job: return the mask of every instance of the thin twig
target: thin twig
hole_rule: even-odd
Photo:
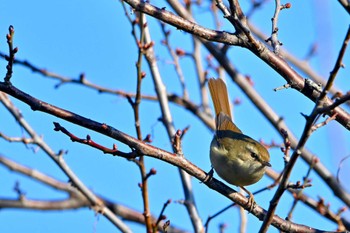
[[[166,130],[170,141],[172,141],[174,136],[176,132],[168,101],[167,96],[166,88],[162,80],[162,77],[159,70],[157,62],[155,58],[156,57],[152,46],[145,51],[145,56],[146,60],[149,65],[152,75],[152,77],[157,96],[159,100],[159,103],[162,115],[162,122]],[[203,231],[203,225],[196,206],[192,186],[191,179],[189,175],[181,169],[179,169],[184,193],[187,205],[186,205],[193,227],[197,233]],[[150,33],[148,28],[145,28],[145,43],[148,44],[152,41]],[[178,157],[183,158],[182,154],[176,154]]]
[[[189,94],[187,89],[186,87],[184,74],[180,65],[180,61],[179,57],[182,55],[179,56],[172,48],[170,44],[169,35],[170,37],[170,30],[166,30],[166,26],[164,23],[160,23],[161,27],[164,37],[163,44],[167,49],[170,55],[173,60],[173,62],[175,70],[180,82],[182,90],[182,96],[184,99],[188,99],[189,98]]]
[[[13,65],[15,57],[15,55],[18,51],[18,49],[17,47],[13,48],[14,26],[10,25],[8,31],[9,29],[9,33],[6,35],[8,47],[9,47],[9,56],[5,58],[8,62],[7,66],[6,67],[7,70],[6,75],[4,79],[5,83],[10,83],[10,80],[12,76],[13,70]]]

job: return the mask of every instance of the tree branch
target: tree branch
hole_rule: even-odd
[[[122,142],[140,153],[166,162],[180,168],[190,175],[203,182],[210,188],[220,193],[229,199],[246,208],[247,198],[238,193],[213,177],[207,182],[207,176],[208,174],[184,158],[147,144],[132,137],[108,125],[97,122],[74,113],[55,106],[35,98],[9,84],[0,81],[0,90],[3,91],[27,104],[35,111],[41,111],[65,120],[67,121],[110,137]],[[289,222],[275,215],[272,219],[272,225],[283,231],[296,232],[302,231],[308,233],[313,233],[318,230],[306,226]],[[265,215],[265,210],[256,205],[251,213],[259,219],[262,220]],[[105,214],[105,211],[110,209],[105,209],[101,212]]]

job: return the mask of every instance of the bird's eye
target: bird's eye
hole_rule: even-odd
[[[259,158],[257,154],[253,152],[251,152],[251,156],[256,160],[259,161]]]

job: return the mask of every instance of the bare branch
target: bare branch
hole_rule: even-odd
[[[291,87],[301,92],[310,99],[314,101],[319,97],[320,91],[308,82],[289,66],[285,60],[271,51],[264,45],[252,36],[247,25],[239,21],[241,29],[248,38],[245,40],[241,38],[239,46],[245,47],[248,49],[265,62],[284,78],[287,82],[291,84]],[[136,9],[159,19],[165,22],[172,21],[171,17],[173,17],[180,20],[180,19],[167,12],[165,15],[165,10],[157,8],[147,3],[131,0],[126,0],[126,2]],[[198,37],[210,52],[220,61],[223,55],[218,51],[213,51],[215,46],[207,40],[217,41],[207,37],[203,34],[199,34],[194,31],[188,31],[180,22],[176,22],[175,26],[189,32]],[[336,120],[347,129],[350,130],[350,114],[339,107],[333,111],[338,113]],[[194,20],[190,17],[187,17],[188,14],[183,10],[179,10],[180,6],[172,0],[168,0],[168,2],[177,12],[180,15],[188,20]],[[224,36],[222,36],[223,40],[218,42],[221,42],[227,44],[231,44],[231,41]],[[331,100],[327,98],[324,104],[327,106],[332,104]],[[229,62],[223,65],[227,72],[226,66],[231,66]],[[235,5],[235,10],[239,6]]]
[[[159,19],[166,23],[176,27],[177,28],[183,30],[192,34],[206,39],[212,41],[228,43],[232,45],[238,44],[238,38],[234,35],[226,32],[211,30],[203,27],[199,25],[187,20],[180,17],[168,11],[163,8],[158,8],[149,4],[145,2],[134,0],[123,0],[131,6],[137,11],[143,12],[149,15],[155,16]]]
[[[266,215],[263,223],[259,231],[260,233],[267,232],[268,228],[272,221],[272,219],[279,201],[287,187],[287,183],[289,179],[292,170],[297,160],[301,154],[301,151],[304,147],[306,143],[313,131],[313,127],[315,123],[315,121],[319,116],[319,109],[323,106],[326,99],[326,95],[332,85],[338,71],[341,65],[342,59],[344,55],[348,41],[350,38],[350,26],[345,38],[334,69],[331,73],[326,86],[322,91],[310,115],[306,119],[306,123],[302,135],[294,152],[284,171],[281,182],[275,194],[270,203],[268,211]]]
[[[6,83],[10,83],[10,80],[12,76],[13,70],[13,66],[15,55],[18,51],[18,49],[17,47],[13,48],[14,26],[13,28],[12,24],[9,28],[9,32],[6,36],[9,49],[9,56],[5,58],[8,62],[8,64],[6,67],[7,71],[4,80]]]
[[[16,120],[35,141],[38,146],[50,157],[69,178],[72,182],[85,196],[90,202],[91,206],[98,207],[109,220],[118,228],[123,232],[130,232],[129,228],[116,216],[107,208],[103,204],[98,197],[95,196],[84,184],[76,175],[65,162],[61,154],[57,154],[46,144],[42,138],[38,136],[34,130],[31,127],[25,120],[19,111],[12,103],[7,97],[5,93],[0,92],[0,100],[11,114],[13,115]],[[22,92],[21,93],[25,95],[23,97],[27,98],[30,96]],[[14,87],[9,83],[4,84],[9,87]],[[0,82],[0,85],[5,83]],[[35,103],[40,105],[40,102]]]
[[[135,150],[139,153],[164,161],[180,168],[188,174],[205,183],[210,188],[220,193],[241,206],[246,208],[247,199],[221,182],[212,177],[208,182],[206,173],[184,158],[180,157],[159,148],[154,147],[136,139],[108,125],[99,123],[63,109],[34,98],[11,85],[0,82],[0,89],[29,105],[34,110],[44,112],[57,117],[108,136],[124,143]],[[308,233],[314,232],[315,229],[301,225],[288,222],[277,216],[272,217],[272,224],[283,231],[295,232],[302,231]],[[257,204],[251,213],[260,219],[263,219],[265,215],[265,211],[259,206]],[[100,211],[108,217],[107,213],[111,210],[105,208]],[[79,183],[76,180],[75,182],[81,187]]]

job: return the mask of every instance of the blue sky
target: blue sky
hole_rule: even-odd
[[[45,1],[1,0],[0,17],[0,51],[7,51],[6,36],[10,24],[15,27],[15,45],[20,48],[16,58],[30,61],[39,67],[73,78],[84,72],[88,80],[101,86],[135,92],[136,76],[135,64],[137,56],[135,43],[131,35],[131,27],[125,16],[119,1]],[[137,185],[140,181],[138,169],[133,163],[121,158],[104,155],[98,151],[83,145],[71,142],[64,134],[53,131],[52,121],[56,121],[81,138],[88,134],[96,141],[107,146],[116,143],[121,150],[128,151],[127,147],[106,137],[45,114],[31,111],[29,107],[11,98],[26,119],[55,151],[67,150],[66,162],[87,185],[97,193],[117,202],[142,211],[141,193]],[[279,24],[279,39],[284,43],[284,48],[301,58],[305,56],[312,43],[317,43],[319,49],[316,56],[309,61],[311,65],[322,77],[327,77],[334,63],[348,27],[348,15],[337,1],[324,1],[321,5],[314,1],[291,1],[292,9],[281,12]],[[101,94],[81,86],[66,84],[55,90],[56,81],[45,78],[21,66],[15,66],[12,82],[18,88],[42,100],[112,126],[135,137],[132,108],[124,98],[107,94]],[[294,90],[274,92],[273,88],[283,85],[285,81],[250,52],[241,48],[231,48],[228,53],[239,72],[252,76],[256,88],[267,101],[285,120],[296,136],[300,136],[305,122],[300,112],[307,114],[311,112],[313,103]],[[45,212],[1,209],[0,214],[0,224],[3,232],[115,232],[115,227],[102,216],[96,216],[92,210],[86,209],[60,212],[56,211]],[[208,151],[212,133],[190,113],[176,106],[170,105],[176,129],[192,126],[182,142],[186,158],[204,170],[210,170]],[[335,175],[340,160],[349,154],[350,137],[347,131],[335,122],[331,122],[328,126],[317,130],[306,144]],[[158,173],[149,182],[152,214],[157,215],[168,198],[174,201],[184,199],[177,168],[157,160],[146,158],[147,169],[156,168]],[[228,84],[231,98],[241,98],[243,103],[235,108],[235,120],[242,130],[253,138],[281,142],[277,133],[231,80]],[[0,154],[63,181],[68,180],[52,161],[41,151],[34,153],[23,145],[10,143],[0,139]],[[64,195],[0,166],[0,197],[17,197],[13,190],[14,183],[18,181],[29,198],[39,199],[64,198]],[[141,101],[141,121],[143,134],[152,133],[154,145],[167,150],[172,150],[164,128],[158,120],[161,111],[155,102]],[[149,25],[158,55],[158,64],[168,91],[180,94],[181,90],[168,54],[161,44],[160,23],[149,18]],[[231,202],[193,178],[193,187],[199,211],[203,220]],[[334,230],[336,225],[321,218],[300,202],[294,215],[293,221],[327,230]],[[312,171],[313,186],[305,191],[310,196],[316,198],[320,195],[330,203],[333,211],[343,206]],[[268,35],[275,1],[269,1],[252,16],[252,22]],[[180,204],[172,203],[165,213],[174,225],[188,230],[192,229],[184,207]],[[0,105],[0,131],[10,136],[22,136],[23,132],[8,112]],[[189,58],[184,58],[180,61],[184,68],[188,90],[194,90],[189,97],[198,104],[199,99],[193,67]],[[228,232],[236,232],[237,227],[238,209],[233,208],[212,222],[209,230],[216,231],[217,224],[224,222],[228,224]],[[191,51],[191,43],[187,34],[168,26],[172,33],[170,38],[172,45]],[[273,168],[280,172],[283,167],[282,153],[278,149],[270,149]],[[292,174],[291,181],[301,180],[309,168],[301,159]],[[335,84],[348,92],[348,69],[342,69]],[[289,209],[292,197],[286,194],[276,212],[283,218]],[[256,197],[257,203],[266,209],[274,193],[273,189]],[[198,9],[198,21],[213,28],[212,19],[204,9]],[[340,175],[341,183],[349,190],[347,179],[350,167],[348,160],[343,166]],[[151,77],[146,77],[142,86],[144,94],[155,94]],[[250,214],[248,232],[255,232],[261,223]],[[265,178],[248,189],[254,191],[271,183],[271,179]],[[4,77],[6,62],[0,59],[0,72]],[[232,31],[231,26],[222,19],[224,31]],[[136,232],[141,232],[142,228],[134,224],[129,225]],[[348,65],[349,57],[348,52],[343,62]],[[246,1],[241,1],[243,9],[247,10]],[[312,224],[306,216],[316,219]],[[143,70],[148,71],[145,61]],[[350,218],[348,210],[344,216]],[[159,1],[151,1],[159,6]],[[203,47],[203,55],[208,54]]]

